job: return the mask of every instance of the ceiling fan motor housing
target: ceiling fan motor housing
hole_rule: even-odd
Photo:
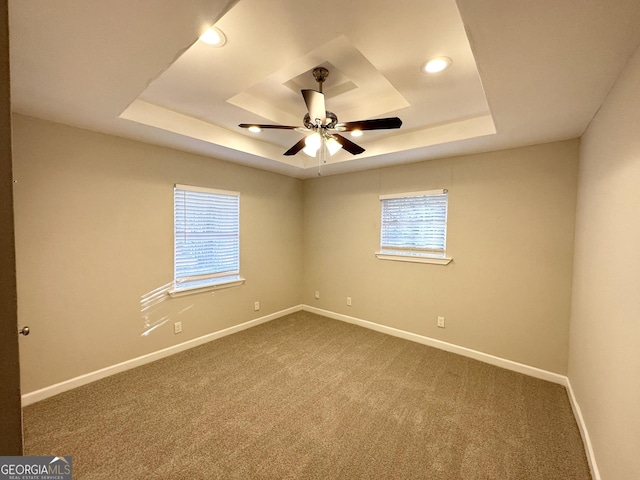
[[[338,121],[337,116],[332,112],[326,110],[326,123],[322,127],[329,129],[334,129]],[[306,128],[313,130],[317,125],[311,122],[309,114],[307,113],[304,118],[303,123]]]

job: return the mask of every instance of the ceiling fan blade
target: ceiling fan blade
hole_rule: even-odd
[[[391,117],[387,118],[357,121],[340,123],[336,125],[336,129],[340,131],[367,130],[394,129],[400,128],[402,124],[401,118],[396,117]]]
[[[304,137],[283,154],[287,156],[292,156],[296,154],[305,147],[305,143],[306,137]]]
[[[344,149],[345,150],[353,155],[359,154],[365,151],[365,149],[344,137],[338,134],[333,134],[333,136],[337,142],[341,144]]]
[[[241,128],[244,128],[257,127],[261,129],[289,129],[289,130],[298,128],[300,127],[292,126],[279,125],[259,124],[258,124],[245,123],[237,125]]]
[[[307,89],[305,90],[301,90],[305,103],[307,107],[310,119],[313,124],[316,124],[318,118],[323,126],[326,122],[326,107],[325,105],[324,94],[315,90]]]

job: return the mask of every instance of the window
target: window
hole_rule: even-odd
[[[414,192],[381,196],[381,238],[380,251],[376,253],[377,257],[383,259],[428,263],[447,264],[452,260],[446,257],[446,233],[448,198],[448,190],[432,190],[434,191]]]
[[[240,193],[236,192],[181,185],[175,185],[174,190],[174,292],[210,287],[242,283],[239,273],[239,217]]]

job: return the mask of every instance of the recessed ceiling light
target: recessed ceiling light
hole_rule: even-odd
[[[210,45],[214,46],[219,47],[223,46],[226,42],[226,37],[222,31],[217,28],[212,26],[203,33],[199,38],[199,40]]]
[[[355,137],[359,137],[363,135],[363,132],[360,130],[354,130],[351,132],[351,136]]]
[[[452,62],[451,58],[443,56],[438,57],[434,57],[428,60],[423,64],[421,68],[424,73],[436,73],[441,72],[445,70],[451,66]]]
[[[248,130],[253,133],[257,133],[261,132],[261,128],[257,126],[252,126],[248,127]]]

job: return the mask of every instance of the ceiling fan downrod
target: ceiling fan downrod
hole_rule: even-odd
[[[329,73],[328,69],[327,69],[323,67],[316,67],[312,72],[313,75],[316,81],[318,82],[319,86],[319,93],[323,93],[322,87],[323,83],[326,79],[328,77]]]

